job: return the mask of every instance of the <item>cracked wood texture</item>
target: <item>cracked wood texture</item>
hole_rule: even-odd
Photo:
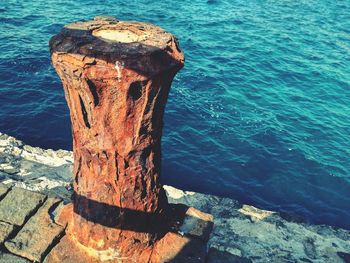
[[[74,209],[71,233],[78,242],[85,247],[100,251],[110,251],[106,253],[116,257],[129,256],[138,251],[146,255],[159,236],[157,229],[162,224],[157,221],[168,206],[167,199],[160,183],[161,157],[161,140],[164,110],[172,80],[177,72],[184,66],[184,56],[178,45],[176,38],[159,27],[146,23],[126,21],[119,21],[113,18],[98,17],[91,21],[73,23],[65,26],[62,31],[50,40],[50,51],[53,65],[62,81],[66,98],[69,108],[72,125],[74,160],[74,192],[73,203]]]

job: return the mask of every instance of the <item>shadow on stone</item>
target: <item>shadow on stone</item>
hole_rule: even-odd
[[[344,260],[345,263],[350,263],[350,253],[342,252],[337,252],[337,255]]]
[[[148,213],[127,208],[123,208],[89,199],[84,196],[78,195],[76,192],[73,196],[74,202],[79,205],[74,206],[74,212],[90,222],[110,228],[114,228],[124,230],[128,230],[153,234],[163,234],[169,231],[177,231],[177,226],[180,226],[183,222],[186,212],[189,208],[187,206],[179,204],[176,205],[172,204],[165,210],[159,213]]]

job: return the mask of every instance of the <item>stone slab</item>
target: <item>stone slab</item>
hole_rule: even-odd
[[[180,227],[179,231],[184,234],[186,235],[195,237],[203,240],[204,241],[208,241],[211,232],[213,227],[213,216],[209,214],[202,212],[199,210],[192,207],[190,207],[186,212],[185,217],[183,223]]]
[[[0,263],[31,263],[28,260],[18,256],[16,256],[12,254],[0,252]]]
[[[52,209],[56,206],[62,201],[56,198],[48,198],[43,205],[34,216],[30,218],[24,226],[14,238],[6,242],[5,243],[5,247],[12,253],[26,258],[33,261],[41,262],[52,247],[57,243],[64,233],[64,227],[57,224],[51,219],[50,213],[50,209]]]
[[[1,182],[0,187],[0,199],[2,199],[10,190],[12,188],[8,185],[2,184]]]
[[[5,222],[1,222],[0,220],[0,245],[2,245],[7,239],[13,231],[18,230],[16,229],[18,228],[13,225],[9,224]]]
[[[20,188],[14,187],[5,197],[0,203],[0,221],[4,221],[13,225],[22,226],[29,217],[33,215],[39,206],[45,201],[46,197],[45,195],[27,190]]]

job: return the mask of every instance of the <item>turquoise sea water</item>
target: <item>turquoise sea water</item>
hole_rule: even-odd
[[[69,116],[61,84],[50,63],[48,40],[65,24],[76,20],[89,19],[97,15],[112,15],[124,20],[139,20],[154,23],[177,35],[186,56],[186,67],[176,76],[166,110],[163,143],[163,182],[190,190],[228,196],[263,208],[296,213],[315,223],[326,223],[350,229],[350,1],[311,0],[289,1],[228,0],[138,1],[47,0],[27,1],[2,0],[0,8],[0,130],[35,146],[71,149],[71,140]]]

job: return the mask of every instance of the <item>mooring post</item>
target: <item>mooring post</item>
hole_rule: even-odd
[[[147,23],[119,21],[110,17],[98,17],[91,21],[74,23],[64,26],[61,32],[50,40],[50,48],[53,65],[62,81],[72,123],[74,162],[74,192],[72,205],[68,205],[60,212],[59,221],[69,222],[67,233],[48,255],[45,262],[137,262],[141,263],[183,262],[204,263],[206,256],[206,246],[213,224],[213,216],[183,205],[170,205],[160,182],[161,160],[161,140],[164,110],[172,80],[176,74],[184,66],[184,55],[179,46],[175,37],[159,27]]]
[[[73,23],[65,26],[62,31],[50,40],[50,47],[53,65],[62,81],[72,123],[74,162],[74,208],[72,232],[77,241],[87,247],[99,250],[114,248],[126,248],[145,249],[155,237],[150,227],[167,206],[167,200],[160,183],[161,157],[161,140],[164,110],[173,77],[184,65],[184,56],[175,37],[156,26],[147,23],[119,21],[113,18],[97,17],[93,21]],[[125,251],[115,251],[121,254]]]

